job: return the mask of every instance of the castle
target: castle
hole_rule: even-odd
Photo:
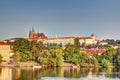
[[[74,39],[77,38],[78,38],[81,46],[83,44],[88,45],[95,44],[99,41],[97,40],[96,39],[94,34],[90,34],[92,35],[89,37],[76,37],[74,36],[62,37],[48,38],[43,34],[45,33],[35,33],[34,29],[32,27],[32,31],[31,29],[29,33],[29,36],[28,40],[30,41],[35,40],[44,42],[42,43],[46,45],[53,44],[62,44],[62,46],[64,46],[68,44],[74,44]]]

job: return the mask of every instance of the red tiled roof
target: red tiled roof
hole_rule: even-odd
[[[48,38],[44,36],[35,36],[31,38],[28,38],[28,40],[33,40],[44,39],[49,40],[62,39],[73,39],[78,38],[74,36],[62,37],[52,38]],[[80,39],[93,39],[90,37],[77,37]]]
[[[103,40],[101,41],[99,42],[107,42]]]
[[[79,37],[79,39],[93,39],[90,37]]]
[[[10,45],[4,42],[0,41],[0,45]]]
[[[102,54],[107,50],[103,49],[86,49],[86,51],[85,49],[86,53],[90,55],[95,54]]]
[[[28,40],[33,40],[44,39],[48,39],[44,36],[35,36],[31,38],[28,38]]]

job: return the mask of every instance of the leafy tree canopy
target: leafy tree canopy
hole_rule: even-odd
[[[22,61],[26,61],[28,59],[28,55],[29,55],[31,49],[31,45],[29,41],[23,38],[19,38],[21,39],[16,40],[13,45],[13,50],[14,52],[18,52],[20,54]]]

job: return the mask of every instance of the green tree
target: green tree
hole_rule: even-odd
[[[120,48],[118,48],[115,56],[114,62],[116,67],[120,67]]]
[[[76,46],[74,45],[67,45],[64,51],[64,59],[67,63],[68,62],[75,64],[78,64],[82,58],[80,57],[82,57],[82,53],[80,53],[80,49],[76,48]]]
[[[36,62],[37,58],[42,50],[46,48],[45,47],[41,41],[37,42],[38,41],[31,41],[31,48],[29,56],[30,61],[31,60],[35,60]]]
[[[116,50],[113,48],[111,48],[109,49],[101,56],[107,60],[109,60],[110,63],[114,63],[114,58],[115,60],[114,56],[116,55]]]
[[[56,46],[53,46],[49,48],[49,51],[51,55],[51,59],[56,61],[53,62],[56,63],[56,66],[62,66],[63,64],[63,50],[60,48]]]
[[[112,66],[112,65],[109,60],[108,60],[104,58],[102,61],[102,63],[101,63],[103,67],[107,67]]]
[[[75,47],[79,49],[80,49],[80,45],[79,38],[75,38],[74,43]]]
[[[80,60],[79,62],[80,66],[88,66],[88,62],[89,58],[88,54],[85,53],[87,52],[81,51],[80,52],[80,58],[79,56]]]
[[[39,54],[37,58],[37,60],[40,64],[44,65],[55,66],[62,66],[63,64],[63,52],[61,48],[60,50],[60,48],[56,46],[53,46],[51,47],[47,49],[47,48],[42,50]]]
[[[27,61],[29,57],[28,58],[31,48],[31,46],[29,41],[25,39],[21,38],[17,40],[16,40],[13,45],[13,50],[14,52],[18,52],[20,54],[22,62],[23,61]]]
[[[89,59],[90,63],[88,63],[92,66],[98,67],[96,66],[100,65],[98,63],[98,61],[94,56],[90,56]]]
[[[45,49],[41,51],[37,58],[38,62],[43,65],[45,64],[49,65],[49,60],[51,56],[50,52],[46,49]]]
[[[99,64],[100,64],[103,58],[102,55],[97,54],[93,54],[93,55],[97,60]]]
[[[21,57],[19,53],[17,52],[16,51],[12,57],[14,62],[19,62],[21,59]]]
[[[72,56],[74,52],[75,48],[75,46],[73,45],[67,45],[64,51],[64,60],[68,62],[72,62]]]

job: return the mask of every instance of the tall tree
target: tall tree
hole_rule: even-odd
[[[80,47],[80,45],[79,38],[75,38],[74,43],[75,47],[79,49]]]
[[[18,52],[14,52],[16,53],[12,56],[14,62],[19,62],[21,59],[21,57],[19,53]]]

